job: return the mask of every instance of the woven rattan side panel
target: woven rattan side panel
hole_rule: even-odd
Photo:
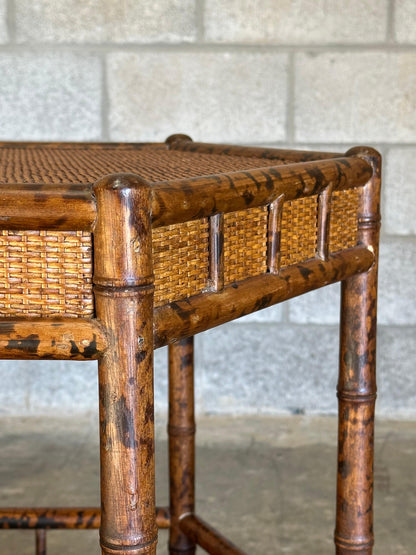
[[[41,317],[54,316],[77,317],[88,317],[93,315],[92,274],[92,245],[91,234],[86,232],[22,231],[12,231],[2,230],[0,234],[0,315],[5,316],[22,316]]]
[[[281,267],[284,267],[302,262],[308,259],[315,257],[317,244],[318,204],[318,198],[315,194],[314,196],[288,201],[284,204],[282,217],[281,232]]]
[[[357,242],[358,218],[357,213],[362,189],[351,189],[347,190],[333,192],[331,203],[330,229],[329,238],[329,252],[335,252],[356,246]]]
[[[94,313],[92,286],[92,235],[86,232],[22,231],[0,231],[0,315],[40,317],[54,316],[77,317],[92,317]],[[158,306],[201,293],[209,286],[209,222],[205,219],[153,229],[153,250],[155,281],[155,305]],[[267,206],[224,214],[224,285],[267,272],[267,227],[268,211]],[[299,263],[316,256],[318,219],[318,196],[313,196],[284,202],[281,229],[281,268]],[[332,197],[329,239],[329,251],[334,252],[355,246],[357,241],[357,211],[360,199],[360,189],[334,192]]]
[[[264,274],[267,270],[267,220],[268,212],[267,207],[262,207],[229,213],[224,215],[224,283],[225,285],[253,276]]]
[[[209,229],[208,219],[199,220],[153,229],[153,260],[155,279],[155,306],[159,306],[176,300],[181,299],[200,293],[207,287],[209,275],[209,262],[208,255]]]

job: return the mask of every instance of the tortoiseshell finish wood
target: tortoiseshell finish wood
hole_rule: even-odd
[[[370,166],[366,161],[356,157],[341,157],[334,159],[270,167],[219,175],[167,181],[155,183],[152,188],[152,227],[164,226],[225,212],[237,211],[269,204],[282,194],[288,200],[318,194],[331,184],[335,190],[364,185],[372,175]]]
[[[342,555],[353,554],[371,555],[374,541],[373,528],[373,468],[374,446],[374,412],[376,396],[376,383],[375,366],[376,360],[377,276],[378,243],[380,223],[380,186],[381,158],[377,151],[366,148],[349,150],[350,156],[361,156],[373,166],[373,177],[364,188],[361,207],[359,213],[359,241],[375,254],[374,265],[366,272],[349,278],[342,282],[340,365],[338,388],[339,408],[339,432],[337,498],[337,512],[335,538],[337,554]]]
[[[45,359],[94,360],[102,357],[108,346],[107,334],[98,320],[66,318],[36,318],[14,319],[6,318],[0,320],[0,359]]]
[[[0,149],[18,149],[13,164],[27,153],[23,183],[8,183],[6,170],[0,189],[0,228],[10,247],[9,230],[19,239],[21,231],[54,230],[86,233],[93,241],[94,260],[93,277],[95,305],[79,317],[21,317],[14,313],[16,300],[6,291],[9,313],[0,315],[0,358],[98,360],[99,384],[101,483],[101,509],[0,509],[0,528],[32,528],[36,530],[36,553],[46,555],[46,528],[99,528],[102,555],[156,555],[157,526],[170,528],[170,555],[194,555],[196,545],[215,555],[241,555],[245,553],[195,515],[194,466],[195,434],[193,376],[193,335],[236,318],[337,281],[342,281],[342,305],[339,396],[339,448],[335,542],[337,555],[372,554],[373,427],[375,395],[375,350],[380,168],[380,155],[365,146],[340,154],[193,143],[188,136],[175,135],[158,144],[78,144],[0,143]],[[204,260],[202,286],[184,293],[177,302],[164,298],[154,306],[155,267],[152,234],[163,238],[163,227],[189,225],[205,238],[203,256],[186,261],[199,268]],[[155,508],[153,394],[153,349],[169,344],[169,407],[170,509]],[[230,252],[227,223],[253,213],[261,216],[261,261],[254,273],[230,278],[225,252]],[[106,172],[94,183],[111,157],[111,164],[121,164],[120,160],[137,160],[137,174]],[[305,249],[300,248],[288,254],[288,242],[302,243],[304,229],[312,230]],[[153,165],[150,173],[138,161],[144,147]],[[294,224],[293,213],[309,221],[307,228]],[[62,176],[55,160],[66,159],[68,164]],[[26,162],[36,155],[39,166],[33,170]],[[44,168],[39,147],[49,161]],[[198,170],[203,168],[215,168],[216,174]],[[89,174],[94,179],[74,179]],[[256,234],[256,224],[246,216]],[[85,164],[77,174],[76,164]],[[84,162],[99,160],[98,166]],[[341,216],[346,205],[348,218]]]
[[[318,202],[319,204],[318,224],[317,257],[325,261],[328,260],[329,251],[330,221],[331,208],[332,186],[330,185],[320,193]]]
[[[197,545],[201,546],[204,550],[213,555],[246,555],[244,552],[223,536],[212,527],[196,515],[190,514],[181,519],[180,524],[181,528]]]
[[[195,430],[194,407],[194,365],[193,336],[169,346],[169,420],[168,424],[169,446],[170,509],[171,523],[169,541],[169,555],[195,555],[195,543],[185,534],[180,529],[180,518],[195,511]]]
[[[0,229],[29,230],[39,230],[43,229],[56,230],[69,230],[74,229],[82,231],[90,231],[96,218],[96,207],[90,186],[74,184],[69,185],[31,184],[1,184],[1,206]]]
[[[38,529],[40,530],[36,530],[35,536],[36,538],[36,555],[46,555],[46,549],[47,545],[46,540],[46,530],[42,529]]]
[[[283,210],[284,200],[284,195],[280,195],[277,199],[270,204],[269,209],[268,236],[268,253],[267,251],[268,259],[268,264],[267,262],[268,269],[271,274],[277,274],[280,269],[280,265],[281,257],[280,253],[281,239],[281,230]]]
[[[49,508],[41,508],[0,508],[0,529],[31,529],[38,530],[43,529],[47,530],[62,529],[99,529],[101,521],[101,510],[99,507]],[[156,521],[158,528],[169,528],[170,524],[170,515],[168,507],[156,507]]]
[[[101,516],[100,541],[103,555],[156,555],[157,531],[155,516],[155,491],[153,377],[153,276],[151,250],[150,192],[148,185],[135,176],[119,174],[95,183],[94,190],[97,201],[97,219],[94,230],[95,248],[94,287],[97,317],[108,331],[109,347],[99,362],[100,449],[101,457]]]
[[[154,314],[154,344],[157,348],[232,320],[323,286],[367,270],[374,262],[374,254],[365,247],[358,247],[332,255],[327,263],[315,259],[280,271],[279,275],[268,274],[250,278],[225,287],[222,291],[215,293],[207,292],[184,300],[171,303],[155,309]]]
[[[182,134],[174,134],[167,138],[165,142],[167,143],[170,149],[187,151],[192,152],[201,152],[213,154],[221,154],[243,156],[257,157],[265,160],[265,166],[268,165],[267,160],[277,160],[299,162],[313,161],[340,157],[339,154],[326,152],[294,150],[271,148],[214,144],[194,142],[189,136]]]
[[[209,251],[210,255],[210,259],[209,278],[211,287],[213,291],[221,291],[224,287],[224,214],[217,214],[210,218],[210,247]]]

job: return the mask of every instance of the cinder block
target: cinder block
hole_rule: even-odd
[[[203,382],[204,410],[208,413],[246,414],[263,413],[335,413],[337,409],[335,389],[338,375],[338,331],[336,326],[270,326],[267,331],[251,326],[238,327],[231,324],[225,327],[213,329],[204,336],[203,347]],[[377,358],[378,392],[377,411],[380,416],[398,418],[403,417],[414,418],[416,414],[415,398],[416,378],[414,374],[416,359],[415,327],[390,327],[380,326],[378,334],[378,353]]]
[[[380,326],[378,335],[377,364],[378,395],[377,406],[377,413],[386,417],[403,418],[416,418],[416,371],[416,327],[388,327]]]
[[[16,360],[12,361],[0,361],[0,378],[6,386],[0,390],[0,415],[73,415],[85,413],[98,413],[98,377],[96,361],[81,362],[67,361],[39,361]],[[157,349],[154,355],[155,412],[162,415],[166,414],[168,403],[168,387],[167,348]]]
[[[155,404],[155,413],[164,414],[167,412],[168,404],[168,363],[167,365],[168,358],[167,347],[165,347],[154,351],[154,382]]]
[[[198,412],[238,414],[297,412],[332,413],[336,411],[335,389],[338,361],[338,332],[335,326],[238,326],[231,324],[196,337],[196,396]],[[0,394],[0,415],[75,415],[83,413],[98,413],[97,362],[41,361],[0,361],[0,377],[6,385]],[[416,416],[414,367],[416,362],[415,326],[397,327],[380,326],[378,336],[378,395],[377,410],[379,415],[396,418]],[[167,408],[167,353],[165,348],[155,352],[155,412],[163,415]]]
[[[7,19],[7,4],[6,0],[0,0],[0,43],[6,43],[8,40]]]
[[[335,142],[416,142],[416,53],[411,52],[330,52],[328,53],[308,53],[296,55],[295,68],[295,136],[298,141]]]
[[[110,0],[95,0],[86,2],[82,0],[20,0],[15,4],[16,16],[17,38],[19,42],[33,41],[37,42],[114,43],[182,42],[196,40],[195,0],[159,0],[155,3],[144,0],[125,0],[121,3]]]
[[[416,234],[416,148],[394,148],[388,152],[385,164],[385,177],[383,185],[384,194],[383,198],[385,202],[382,205],[384,214],[383,223],[383,229],[385,233],[407,235]]]
[[[336,387],[338,368],[338,332],[336,326],[321,326],[317,327],[270,324],[267,328],[259,325],[238,326],[233,324],[219,328],[215,328],[203,336],[203,394],[204,410],[209,413],[249,414],[258,413],[334,413],[337,407],[336,396]]]
[[[208,141],[263,142],[285,139],[287,64],[287,55],[248,51],[191,53],[169,52],[157,53],[143,52],[139,54],[127,53],[114,53],[109,56],[107,72],[110,106],[110,131],[112,140],[162,140],[171,133],[180,132],[187,133],[195,139]]]
[[[4,53],[0,59],[0,73],[2,77],[0,84],[0,135],[1,139],[58,140],[92,140],[101,138],[101,66],[99,57],[66,53],[52,54]]]
[[[53,414],[60,415],[74,415],[84,413],[98,413],[98,377],[96,361],[81,362],[67,361],[31,361],[15,360],[13,361],[0,361],[0,379],[7,385],[0,391],[0,414],[31,415]],[[164,414],[167,410],[167,348],[155,351],[154,363],[155,369],[155,411]]]
[[[394,29],[396,41],[400,43],[416,43],[416,4],[414,0],[396,0],[394,3]]]
[[[28,373],[21,366],[21,361],[0,360],[0,379],[2,386],[0,389],[0,416],[11,415],[27,414],[29,408],[28,385]]]
[[[380,42],[385,39],[388,14],[387,10],[388,4],[387,0],[382,0],[376,3],[371,0],[353,0],[348,3],[304,0],[281,1],[271,0],[230,0],[226,2],[219,0],[211,0],[205,3],[205,36],[207,41],[268,44],[347,44]]]
[[[379,290],[379,320],[380,324],[403,325],[416,325],[416,298],[413,279],[416,266],[416,238],[390,238],[382,240],[380,251]]]
[[[29,401],[28,414],[73,414],[90,412],[98,413],[98,374],[96,361],[81,362],[65,361],[18,361],[19,366],[28,374],[28,395]]]
[[[256,322],[271,323],[277,323],[282,321],[283,317],[283,312],[284,302],[265,309],[254,312],[238,319],[234,321],[237,324],[243,324]]]
[[[289,301],[289,321],[294,323],[303,324],[338,324],[340,315],[340,284],[338,283],[311,292],[305,295],[302,295]]]

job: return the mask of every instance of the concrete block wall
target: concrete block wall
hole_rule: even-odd
[[[0,0],[0,140],[71,140],[160,141],[173,132],[184,132],[199,140],[344,151],[356,144],[370,143],[382,152],[384,159],[383,219],[380,278],[379,389],[378,413],[388,416],[416,418],[416,298],[413,281],[416,265],[416,6],[415,0],[226,0],[91,1],[73,0]],[[332,413],[336,411],[338,287],[334,285],[197,337],[197,400],[199,412],[218,413]],[[25,414],[95,410],[97,390],[95,363],[40,362],[30,363],[3,362],[0,367],[0,413]],[[166,411],[166,351],[156,352],[157,410]]]

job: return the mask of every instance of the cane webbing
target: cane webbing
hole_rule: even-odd
[[[28,148],[0,148],[0,183],[53,183],[57,184],[92,183],[107,174],[120,172],[127,173],[134,173],[151,182],[200,176],[285,164],[278,160],[265,160],[260,158],[185,152],[147,146],[140,148],[64,148],[60,149],[44,147]]]
[[[259,275],[267,271],[267,207],[261,207],[242,211],[238,211],[230,213],[224,215],[224,285],[247,278],[251,276]]]
[[[282,161],[267,161],[257,158],[172,151],[163,146],[107,145],[9,145],[0,146],[0,183],[68,184],[75,183],[92,183],[106,174],[120,172],[135,173],[151,182],[200,176],[282,164]],[[91,238],[89,234],[75,234],[71,232],[6,232],[2,236],[0,288],[1,311],[3,315],[19,315],[42,316],[51,315],[74,316],[86,316],[93,314],[93,300],[91,286]],[[195,222],[171,226],[154,231],[154,260],[156,280],[156,300],[158,304],[202,291],[208,279],[208,224],[206,220],[202,223]]]
[[[0,311],[3,315],[87,317],[93,315],[92,274],[92,245],[91,236],[88,232],[16,231],[1,231],[0,236]],[[153,259],[155,278],[155,306],[160,305],[200,293],[207,288],[209,280],[209,228],[207,219],[195,221],[153,229]],[[267,206],[224,214],[224,285],[267,272]],[[316,196],[285,202],[283,209],[281,232],[281,267],[286,267],[314,257],[316,252],[318,203]],[[331,253],[355,246],[357,241],[357,208],[359,196],[359,190],[349,190],[334,193],[332,198],[329,246]]]
[[[70,231],[61,232],[43,231],[2,231],[0,235],[0,314],[7,316],[47,316],[88,317],[94,314],[92,287],[92,239],[89,233]],[[2,145],[0,149],[0,183],[92,183],[104,175],[116,172],[129,172],[138,174],[150,182],[208,175],[282,164],[282,161],[248,157],[193,152],[169,151],[163,146],[107,146],[57,145],[53,146],[25,145],[20,146]],[[157,306],[203,292],[209,285],[209,225],[206,219],[153,229],[153,259],[155,278],[155,302]],[[262,207],[224,214],[224,285],[267,272],[267,207]],[[284,202],[281,229],[281,268],[315,257],[317,251],[318,202],[316,196]],[[333,193],[330,223],[329,250],[333,252],[354,246],[357,238],[357,210],[360,192],[355,189]]]
[[[331,203],[330,229],[329,236],[329,251],[334,252],[353,247],[357,244],[358,217],[357,214],[359,203],[361,189],[351,189],[343,191],[337,191],[333,193]]]
[[[318,205],[318,198],[315,194],[314,196],[298,199],[284,203],[283,210],[281,230],[281,255],[280,266],[284,267],[302,262],[315,256],[317,243]]]
[[[35,317],[44,316],[87,317],[93,315],[92,284],[92,257],[91,234],[86,232],[25,231],[20,232],[2,230],[0,234],[0,313]]]
[[[209,230],[208,218],[199,220],[157,228],[153,232],[153,260],[155,279],[155,307],[160,305],[200,293],[207,286],[209,275],[208,248]]]

